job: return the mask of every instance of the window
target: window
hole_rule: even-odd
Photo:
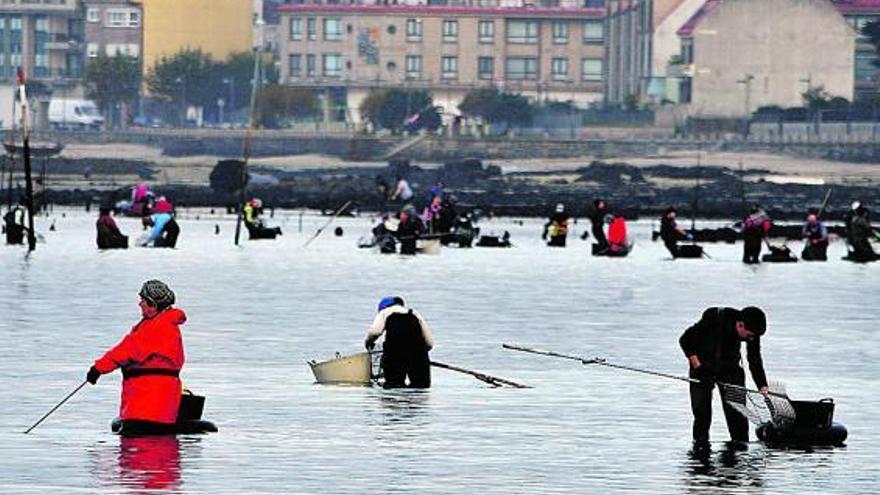
[[[492,43],[494,40],[494,21],[490,20],[480,20],[478,26],[479,43]]]
[[[444,79],[457,79],[457,56],[443,56],[441,61],[442,77]]]
[[[105,26],[113,28],[126,28],[128,27],[135,28],[140,26],[140,12],[135,9],[107,9]]]
[[[316,18],[307,18],[307,36],[308,40],[316,40]]]
[[[870,41],[869,37],[864,34],[864,28],[871,22],[877,21],[878,18],[871,16],[854,16],[847,19],[850,25],[856,30],[857,36],[857,42],[868,42]]]
[[[290,40],[294,40],[294,41],[303,39],[303,33],[302,18],[295,17],[290,19],[289,30],[289,34]]]
[[[325,18],[323,21],[323,37],[325,41],[337,41],[342,39],[342,26],[340,18]]]
[[[568,43],[569,31],[569,26],[568,21],[560,20],[554,20],[552,24],[553,39],[553,43],[558,44],[564,44]]]
[[[444,42],[456,42],[458,33],[458,24],[457,20],[444,20],[442,24],[442,36]]]
[[[538,39],[538,21],[532,20],[507,20],[507,39],[509,43],[530,44],[536,44]]]
[[[854,63],[855,77],[855,81],[871,81],[878,68],[873,63],[876,58],[876,54],[872,51],[857,51],[855,54],[855,65]]]
[[[593,82],[602,81],[603,77],[603,63],[602,59],[594,59],[586,58],[582,60],[582,81]]]
[[[306,54],[306,75],[309,77],[314,77],[316,74],[316,56],[313,54]]]
[[[340,77],[342,68],[342,54],[334,53],[323,55],[323,75],[326,77]]]
[[[407,41],[421,41],[423,34],[423,28],[422,21],[418,19],[411,18],[406,20],[406,35]]]
[[[99,47],[97,43],[88,43],[86,49],[87,57],[90,58],[96,58],[98,55]]]
[[[100,9],[96,8],[87,8],[87,21],[91,23],[96,23],[100,22]]]
[[[551,79],[555,81],[568,81],[568,58],[553,58],[551,68]]]
[[[604,21],[600,20],[585,20],[583,23],[583,43],[588,44],[596,44],[604,42]]]
[[[420,79],[422,72],[422,56],[418,55],[407,55],[405,60],[406,68],[406,79]]]
[[[506,60],[506,78],[510,80],[537,80],[537,58],[511,57]]]
[[[302,72],[302,56],[299,54],[289,54],[289,75],[293,77],[297,77],[301,76]]]
[[[491,80],[494,76],[494,57],[478,57],[478,78],[484,80]]]

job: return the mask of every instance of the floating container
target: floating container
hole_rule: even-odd
[[[313,360],[308,362],[318,384],[366,385],[371,385],[374,377],[373,370],[373,357],[379,354],[374,352],[362,352],[339,357],[330,360],[319,362]]]
[[[770,423],[759,426],[756,432],[759,439],[771,445],[794,446],[806,447],[813,446],[840,446],[844,444],[848,434],[846,427],[841,424],[833,422],[834,403],[832,398],[826,398],[818,401],[791,401],[795,414],[795,420],[793,424],[785,428],[780,428]]]

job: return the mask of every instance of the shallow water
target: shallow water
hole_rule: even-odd
[[[740,245],[706,245],[711,260],[671,260],[661,244],[649,241],[650,223],[632,226],[637,245],[628,259],[591,258],[587,243],[572,237],[566,250],[543,247],[537,219],[518,225],[507,219],[482,222],[484,232],[510,230],[516,249],[444,249],[439,256],[399,257],[356,248],[356,238],[368,230],[367,218],[339,219],[346,235],[337,239],[329,230],[305,250],[302,244],[325,219],[307,214],[299,234],[297,212],[279,212],[275,220],[286,230],[282,239],[233,245],[231,219],[186,216],[177,250],[96,251],[92,215],[57,210],[57,232],[47,232],[48,218],[38,219],[46,240],[28,260],[20,247],[0,246],[0,401],[5,407],[0,419],[0,493],[482,493],[874,493],[880,477],[874,463],[880,454],[878,374],[879,265],[858,265],[840,261],[845,246],[833,242],[827,263],[744,266],[739,262]],[[763,344],[768,377],[785,382],[792,397],[805,400],[833,397],[837,405],[835,420],[849,427],[848,447],[809,452],[772,450],[754,441],[745,452],[725,451],[726,429],[716,401],[713,453],[703,460],[690,456],[690,415],[686,384],[501,349],[501,342],[520,343],[679,374],[687,372],[676,338],[707,306],[759,304],[769,312],[769,329]],[[183,376],[186,386],[208,397],[205,416],[220,426],[219,434],[125,441],[109,433],[109,422],[116,414],[120,379],[116,373],[85,389],[27,437],[20,433],[81,381],[91,362],[138,321],[137,290],[147,277],[167,280],[190,319],[183,329],[188,359]],[[379,297],[391,293],[402,295],[430,321],[437,345],[432,358],[527,383],[534,389],[493,389],[467,376],[434,369],[434,389],[418,392],[314,385],[306,361],[359,350]],[[137,236],[138,223],[124,218],[120,228]]]

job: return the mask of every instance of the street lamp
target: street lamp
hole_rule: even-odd
[[[231,78],[223,78],[222,83],[229,86],[228,97],[229,108],[230,112],[235,111],[234,90],[234,85],[235,79],[230,77]]]
[[[745,99],[745,113],[744,132],[744,136],[747,137],[749,133],[749,125],[751,113],[750,107],[750,103],[751,83],[754,78],[753,74],[745,74],[742,79],[735,81],[739,84],[743,84],[745,88],[744,101]]]

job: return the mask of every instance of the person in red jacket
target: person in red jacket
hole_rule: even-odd
[[[179,326],[187,320],[184,311],[171,307],[175,301],[175,293],[164,283],[157,280],[149,280],[143,284],[139,295],[142,318],[120,342],[95,361],[87,374],[87,381],[94,385],[100,376],[120,367],[123,377],[120,411],[123,431],[159,431],[172,428],[176,420],[181,399],[182,387],[179,374],[185,360],[183,344]]]

